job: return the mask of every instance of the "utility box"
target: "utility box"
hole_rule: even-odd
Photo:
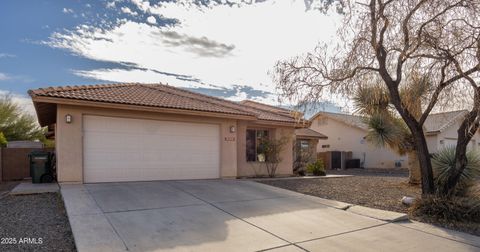
[[[53,178],[52,159],[52,153],[43,151],[34,151],[29,154],[30,166],[30,175],[32,178],[32,183],[49,183],[53,182],[54,176]]]
[[[346,159],[346,163],[345,167],[346,169],[357,168],[361,168],[360,165],[360,159],[348,159],[347,161]]]

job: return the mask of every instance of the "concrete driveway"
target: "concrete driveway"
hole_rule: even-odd
[[[411,223],[390,223],[341,210],[343,204],[272,187],[251,181],[233,180],[198,180],[194,181],[170,181],[68,185],[62,185],[61,189],[78,251],[230,251],[419,251],[480,251],[480,244],[478,237],[436,228],[427,225]]]

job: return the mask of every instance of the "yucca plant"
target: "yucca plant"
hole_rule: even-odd
[[[456,149],[455,146],[447,146],[434,155],[432,162],[432,166],[434,175],[434,179],[436,186],[437,190],[444,187],[448,180],[451,169],[454,169],[455,165],[455,153]],[[466,153],[467,159],[467,166],[463,171],[460,177],[459,181],[452,192],[453,195],[458,196],[465,196],[469,189],[475,184],[476,180],[480,174],[480,153],[474,150],[471,150]]]
[[[394,108],[390,104],[388,92],[382,85],[368,85],[368,86],[360,87],[356,92],[353,98],[356,112],[364,116],[364,121],[369,129],[365,139],[377,147],[387,147],[402,155],[407,155],[409,162],[409,184],[417,184],[421,182],[420,167],[412,136],[408,128],[395,112]],[[428,85],[427,81],[414,79],[411,83],[416,85],[409,85],[402,90],[402,100],[409,104],[409,108],[417,114],[421,113],[420,104],[426,88],[419,88],[418,86]]]

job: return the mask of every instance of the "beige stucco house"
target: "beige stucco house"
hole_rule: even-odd
[[[392,150],[387,148],[379,148],[367,142],[364,138],[368,131],[368,127],[360,116],[339,113],[319,112],[310,119],[310,128],[328,136],[328,140],[320,140],[317,146],[317,153],[341,151],[347,153],[351,152],[351,158],[360,160],[364,168],[390,168],[399,167],[408,168],[408,160],[406,156],[399,155]],[[435,153],[439,150],[449,145],[455,145],[457,140],[457,130],[461,121],[467,112],[462,110],[442,113],[431,114],[427,119],[424,125],[424,129],[429,150],[431,154]],[[480,133],[476,133],[469,145],[469,149],[477,149],[480,142]]]
[[[450,145],[455,146],[457,141],[457,131],[464,117],[468,112],[465,110],[458,111],[454,111],[442,113],[435,114],[431,114],[427,119],[424,126],[425,128],[425,132],[428,148],[430,153],[435,153],[440,150]],[[480,132],[477,132],[468,145],[468,150],[477,150],[480,143]]]
[[[406,156],[402,156],[387,148],[378,148],[367,142],[364,138],[368,130],[367,125],[364,124],[361,117],[353,115],[324,112],[319,112],[310,119],[311,123],[310,128],[328,136],[328,140],[320,140],[317,146],[317,152],[334,152],[338,151],[347,153],[351,151],[351,155],[347,158],[356,159],[360,159],[360,165],[365,168],[391,168],[395,167],[395,162],[400,163],[402,167],[407,167],[407,160]],[[341,168],[345,168],[343,163]],[[342,160],[346,159],[344,156]]]
[[[278,175],[292,175],[294,131],[297,125],[297,121],[290,111],[253,102],[238,103],[216,98],[161,84],[150,85],[142,84],[112,84],[108,85],[71,86],[30,90],[29,93],[34,103],[40,124],[54,130],[57,160],[57,174],[59,182],[77,182],[81,183],[131,181],[224,178],[250,176],[265,172],[258,143],[265,138],[286,138],[291,139],[281,154],[283,158],[277,171]]]

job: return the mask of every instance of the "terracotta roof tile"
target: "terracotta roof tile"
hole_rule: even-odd
[[[268,111],[245,105],[217,98],[162,84],[149,84],[131,83],[129,84],[117,84],[95,85],[75,86],[53,87],[30,90],[29,94],[33,97],[37,96],[79,100],[110,103],[136,105],[143,106],[189,110],[231,114],[237,115],[254,116],[261,120],[265,120],[295,123],[295,117],[271,111]]]
[[[239,103],[245,105],[246,105],[260,109],[276,113],[278,113],[289,116],[293,115],[297,112],[292,110],[291,110],[275,106],[273,106],[257,102],[249,100],[244,100]]]
[[[298,137],[303,137],[321,139],[328,139],[328,137],[327,136],[323,134],[308,128],[300,128],[295,130],[295,135]]]

